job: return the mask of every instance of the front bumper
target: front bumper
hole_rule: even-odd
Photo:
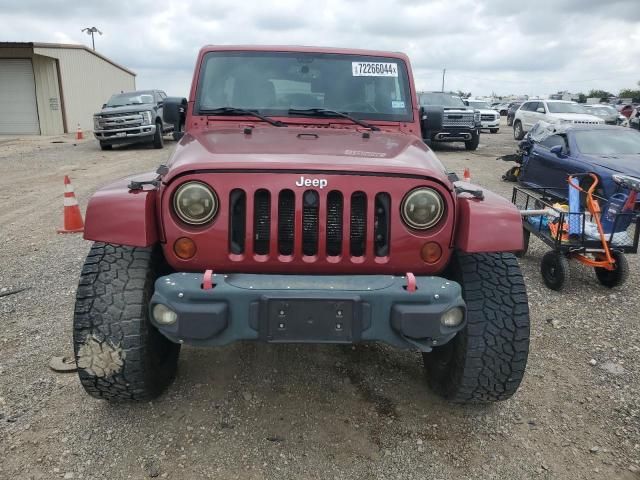
[[[407,290],[407,278],[400,276],[378,275],[351,275],[329,276],[229,274],[212,276],[213,288],[203,289],[203,274],[176,273],[158,278],[149,307],[151,321],[161,333],[174,342],[198,345],[223,345],[242,340],[254,340],[272,343],[355,343],[367,341],[380,341],[400,348],[430,351],[432,347],[448,342],[465,326],[466,308],[459,284],[440,277],[416,277],[416,291]],[[152,315],[156,304],[164,304],[177,314],[177,320],[170,325],[160,325]],[[444,326],[441,321],[442,314],[458,307],[462,314],[462,321],[455,327]]]
[[[494,121],[482,121],[482,129],[488,129],[499,128],[500,126],[500,119],[498,119]]]
[[[128,143],[152,139],[156,131],[156,125],[154,124],[118,129],[96,130],[94,132],[94,136],[98,141],[109,144]]]
[[[451,142],[470,141],[474,135],[479,135],[481,126],[480,124],[479,124],[472,128],[468,127],[457,127],[443,126],[442,130],[431,133],[431,140],[441,142]]]

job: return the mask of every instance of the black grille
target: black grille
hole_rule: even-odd
[[[295,232],[295,197],[293,191],[289,190],[284,190],[279,193],[278,212],[278,241],[279,253],[282,255],[293,255]]]
[[[244,191],[239,189],[235,189],[230,192],[229,207],[229,241],[231,253],[240,254],[244,252],[245,248],[245,232],[246,210],[246,195]]]
[[[481,120],[484,121],[492,121],[496,119],[496,115],[492,114],[482,114],[481,116]]]
[[[270,231],[270,193],[266,190],[263,189],[256,191],[254,198],[254,251],[256,254],[265,255],[269,253]]]
[[[304,192],[303,197],[302,240],[303,254],[309,256],[317,254],[318,246],[318,223],[319,201],[319,196],[317,192],[313,190],[308,190]]]
[[[365,255],[366,245],[366,207],[367,209],[366,194],[363,192],[354,192],[351,197],[350,228],[350,253],[352,256],[359,257]]]
[[[337,191],[330,191],[327,197],[327,212],[326,235],[326,247],[327,255],[332,256],[337,256],[341,254],[342,250],[343,220],[343,197],[341,192]]]
[[[389,255],[390,241],[390,222],[391,224],[390,214],[391,210],[390,205],[391,202],[390,195],[386,193],[378,193],[375,198],[374,240],[375,255],[380,257]]]

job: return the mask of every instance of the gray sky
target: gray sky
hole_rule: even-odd
[[[188,95],[196,53],[204,44],[300,44],[368,48],[399,51],[409,54],[419,89],[440,89],[442,68],[447,68],[446,89],[470,91],[476,95],[521,93],[543,95],[562,90],[576,92],[598,87],[616,93],[622,88],[633,88],[640,79],[640,0],[437,0],[431,1],[409,0],[315,0],[187,0],[179,1],[139,0],[94,2],[90,0],[0,0],[0,41],[30,41],[90,44],[90,37],[80,31],[84,27],[96,25],[105,35],[96,37],[97,51],[137,72],[137,88],[163,88],[170,95]]]

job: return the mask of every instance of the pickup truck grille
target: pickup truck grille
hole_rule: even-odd
[[[481,117],[481,121],[492,121],[496,120],[497,116],[497,114],[482,114]]]
[[[231,254],[243,254],[268,255],[274,252],[280,261],[287,262],[296,257],[340,258],[385,257],[389,255],[390,247],[391,199],[388,193],[382,192],[370,195],[360,190],[345,198],[341,192],[334,190],[325,194],[316,190],[294,191],[289,189],[273,192],[263,189],[253,192],[253,198],[242,189],[233,189],[229,196],[229,250]],[[250,239],[245,232],[250,229],[252,233]],[[367,239],[368,230],[373,238]],[[373,229],[367,227],[373,221]],[[271,246],[271,240],[277,243]]]
[[[474,116],[473,112],[465,113],[450,113],[444,112],[443,125],[445,127],[464,127],[473,128],[474,124]]]
[[[114,114],[101,114],[98,118],[98,125],[101,130],[115,130],[125,128],[139,127],[143,125],[143,118],[141,113],[116,113]]]

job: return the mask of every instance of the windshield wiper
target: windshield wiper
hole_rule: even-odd
[[[221,108],[207,109],[200,109],[199,112],[201,114],[212,115],[241,115],[252,116],[260,119],[274,126],[279,127],[286,127],[287,125],[279,120],[275,120],[269,117],[263,115],[253,110],[231,107],[219,107]]]
[[[310,108],[308,109],[289,109],[287,114],[294,115],[312,116],[331,117],[338,117],[345,118],[361,126],[369,129],[373,131],[379,131],[380,129],[376,126],[355,118],[343,112],[321,108]]]

